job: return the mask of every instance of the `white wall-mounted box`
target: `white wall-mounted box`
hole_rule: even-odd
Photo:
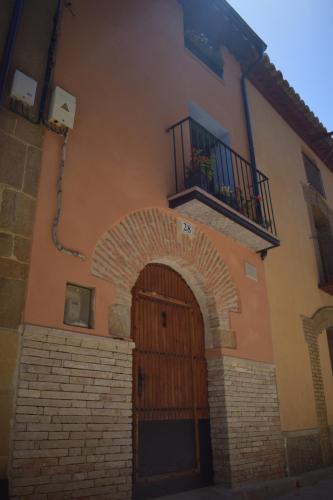
[[[57,86],[54,90],[52,94],[49,110],[49,122],[56,126],[60,126],[72,129],[74,125],[74,121],[76,108],[76,98],[61,88]]]
[[[37,82],[20,71],[16,69],[14,76],[10,93],[11,98],[24,103],[29,106],[33,106],[35,101],[36,92],[37,86]]]

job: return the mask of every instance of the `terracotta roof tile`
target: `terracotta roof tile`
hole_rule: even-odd
[[[267,54],[266,53],[260,63],[255,66],[249,77],[249,79],[255,86],[295,131],[328,167],[333,173],[333,141],[332,137],[328,136],[328,131],[294,89],[283,76],[282,72],[278,70],[270,60]],[[326,135],[326,137],[319,140],[318,139]]]

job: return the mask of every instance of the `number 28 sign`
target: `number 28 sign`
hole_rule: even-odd
[[[182,234],[192,236],[194,233],[194,225],[186,221],[180,221],[181,231]]]

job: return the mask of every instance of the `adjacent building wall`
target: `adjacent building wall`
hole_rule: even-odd
[[[320,170],[325,188],[327,205],[333,210],[333,175],[253,86],[248,84],[257,161],[258,167],[269,177],[276,220],[281,246],[270,253],[265,262],[265,267],[271,315],[273,344],[277,367],[277,375],[282,427],[289,437],[290,452],[294,462],[299,462],[297,468],[312,466],[319,466],[321,462],[318,432],[318,425],[309,350],[304,333],[302,316],[311,317],[320,308],[333,305],[333,297],[318,288],[319,276],[314,243],[314,235],[311,229],[309,213],[304,194],[304,186],[308,185],[302,157],[302,151],[317,164]],[[325,389],[326,406],[329,426],[333,424],[333,379],[328,350],[327,340],[325,333],[319,337],[320,362]],[[307,457],[304,463],[300,459],[300,454]]]

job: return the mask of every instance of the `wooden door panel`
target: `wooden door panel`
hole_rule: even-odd
[[[133,370],[134,434],[134,446],[135,478],[136,482],[169,477],[186,473],[197,474],[209,468],[206,449],[210,449],[207,371],[204,353],[204,332],[201,312],[192,292],[182,278],[168,267],[156,263],[146,267],[140,276],[133,290],[132,328],[135,345]],[[206,464],[201,467],[202,459]]]
[[[135,320],[136,324],[135,339],[137,351],[144,352],[154,352],[164,354],[182,354],[190,358],[191,345],[190,324],[190,309],[184,306],[161,301],[153,296],[139,295],[135,301]]]
[[[194,373],[196,385],[196,405],[198,414],[198,418],[202,418],[209,419],[208,397],[207,376],[207,370],[206,361],[203,359],[194,359]]]
[[[161,357],[159,354],[139,354],[139,364],[144,376],[143,388],[137,399],[136,411],[140,414],[140,419],[152,419],[152,414],[157,419],[171,419],[184,418],[185,413],[179,411],[187,409],[187,414],[189,418],[193,418],[192,364],[190,359],[170,356]],[[180,413],[177,418],[177,411]]]

